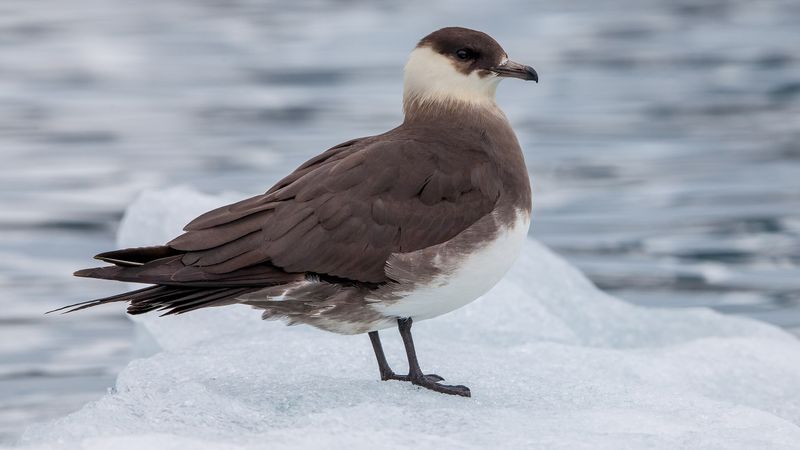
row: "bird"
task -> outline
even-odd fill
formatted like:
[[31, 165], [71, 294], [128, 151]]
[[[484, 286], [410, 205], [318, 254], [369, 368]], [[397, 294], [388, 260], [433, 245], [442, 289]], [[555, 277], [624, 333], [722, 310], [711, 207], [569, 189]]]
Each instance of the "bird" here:
[[[280, 319], [290, 325], [304, 324], [338, 334], [368, 334], [376, 358], [381, 380], [400, 380], [447, 395], [472, 396], [468, 386], [443, 384], [443, 377], [421, 371], [411, 333], [412, 323], [433, 318], [462, 307], [484, 294], [503, 277], [520, 251], [528, 233], [532, 209], [530, 181], [522, 150], [508, 119], [496, 103], [496, 88], [505, 77], [538, 82], [538, 74], [532, 67], [512, 61], [497, 41], [486, 33], [461, 27], [446, 27], [424, 36], [411, 52], [403, 71], [403, 123], [383, 134], [353, 139], [335, 146], [305, 162], [264, 193], [204, 213], [187, 224], [182, 233], [164, 245], [114, 250], [94, 256], [107, 265], [75, 271], [75, 276], [148, 284], [137, 290], [66, 306], [53, 311], [71, 312], [113, 302], [127, 302], [127, 313], [134, 315], [159, 310], [165, 315], [180, 314], [203, 308], [243, 303], [261, 311], [263, 319]], [[410, 369], [407, 374], [396, 374], [388, 364], [378, 331], [395, 327], [400, 331]]]

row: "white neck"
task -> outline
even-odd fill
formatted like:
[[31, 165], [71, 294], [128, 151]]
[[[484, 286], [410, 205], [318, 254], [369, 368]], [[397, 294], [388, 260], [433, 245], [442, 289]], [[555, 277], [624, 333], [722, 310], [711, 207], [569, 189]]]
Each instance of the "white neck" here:
[[495, 94], [500, 78], [493, 75], [480, 77], [475, 71], [467, 75], [457, 70], [448, 58], [434, 51], [428, 47], [419, 47], [412, 51], [404, 70], [404, 109], [407, 113], [412, 104], [417, 107], [433, 106], [437, 104], [451, 104], [464, 103], [470, 106], [487, 107], [491, 109], [496, 109]]

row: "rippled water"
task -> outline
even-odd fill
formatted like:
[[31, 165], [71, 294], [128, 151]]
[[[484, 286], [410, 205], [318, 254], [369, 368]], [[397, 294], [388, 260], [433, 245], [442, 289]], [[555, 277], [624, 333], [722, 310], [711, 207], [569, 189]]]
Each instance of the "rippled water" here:
[[77, 0], [72, 2], [7, 0], [0, 4], [0, 282], [0, 442], [12, 439], [26, 423], [62, 414], [99, 395], [130, 356], [131, 327], [118, 308], [110, 307], [73, 316], [43, 317], [42, 311], [67, 303], [119, 291], [115, 284], [73, 279], [70, 272], [91, 263], [90, 255], [113, 247], [114, 228], [125, 207], [143, 188], [185, 184], [209, 191], [262, 192], [282, 174], [322, 150], [352, 137], [379, 133], [400, 122], [401, 68], [407, 53], [420, 37], [438, 27], [455, 24], [486, 30], [501, 42], [512, 58], [535, 66], [542, 83], [504, 82], [497, 97], [519, 134], [535, 186], [533, 235], [578, 265], [600, 286], [634, 303], [669, 307], [710, 306], [724, 312], [751, 316], [798, 331], [800, 325], [800, 49], [797, 45], [800, 3], [789, 1], [592, 1], [394, 2], [163, 1]]

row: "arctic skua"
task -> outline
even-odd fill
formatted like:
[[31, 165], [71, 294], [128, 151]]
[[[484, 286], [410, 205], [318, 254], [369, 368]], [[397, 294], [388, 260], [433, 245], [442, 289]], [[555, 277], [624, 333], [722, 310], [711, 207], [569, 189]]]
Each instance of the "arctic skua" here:
[[[122, 249], [95, 256], [110, 265], [76, 271], [75, 276], [151, 284], [143, 289], [60, 308], [69, 312], [112, 302], [127, 302], [129, 315], [161, 310], [164, 315], [184, 313], [202, 308], [244, 303], [262, 311], [263, 319], [282, 319], [291, 324], [306, 324], [338, 334], [369, 334], [382, 380], [403, 380], [442, 393], [471, 396], [466, 386], [442, 384], [439, 375], [423, 374], [417, 360], [411, 333], [412, 322], [443, 315], [478, 298], [499, 281], [515, 259], [529, 230], [531, 197], [528, 174], [518, 140], [495, 100], [495, 90], [503, 78], [539, 81], [535, 69], [509, 60], [504, 50], [489, 34], [451, 26], [424, 37], [412, 52], [405, 67], [403, 106], [405, 117], [401, 125], [385, 133], [346, 141], [307, 161], [263, 194], [207, 212], [190, 222], [181, 235], [162, 246]], [[378, 331], [397, 325], [405, 346], [410, 371], [404, 375], [394, 373], [385, 359]]]

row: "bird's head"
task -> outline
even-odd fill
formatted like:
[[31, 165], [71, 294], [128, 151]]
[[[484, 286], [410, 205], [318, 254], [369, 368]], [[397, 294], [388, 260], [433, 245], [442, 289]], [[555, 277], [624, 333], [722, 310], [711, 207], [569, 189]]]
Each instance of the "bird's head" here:
[[404, 108], [408, 111], [411, 106], [421, 107], [441, 103], [449, 104], [458, 103], [489, 106], [494, 105], [496, 87], [503, 78], [516, 78], [538, 82], [538, 75], [533, 68], [510, 60], [501, 46], [490, 36], [482, 32], [458, 27], [448, 27], [436, 31], [423, 38], [412, 52], [405, 67], [404, 88]]

